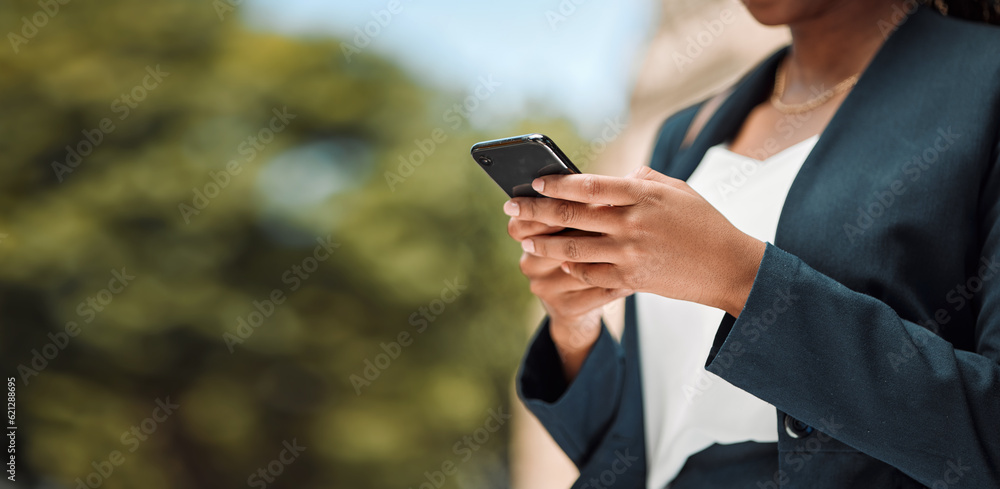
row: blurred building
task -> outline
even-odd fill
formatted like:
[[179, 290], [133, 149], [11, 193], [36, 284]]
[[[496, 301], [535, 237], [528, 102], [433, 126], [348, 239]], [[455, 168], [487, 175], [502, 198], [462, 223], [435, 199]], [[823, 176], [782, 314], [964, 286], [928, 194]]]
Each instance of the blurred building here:
[[[591, 145], [595, 159], [591, 172], [622, 176], [638, 165], [648, 163], [657, 130], [664, 119], [678, 110], [711, 96], [732, 84], [768, 54], [789, 41], [786, 28], [767, 28], [757, 23], [738, 0], [662, 0], [659, 26], [649, 44], [632, 94], [627, 125], [623, 132], [609, 131], [614, 140], [599, 136]], [[517, 414], [512, 451], [512, 482], [516, 489], [545, 489], [569, 487], [578, 475], [576, 469], [538, 422], [520, 403], [514, 403]], [[623, 300], [606, 307], [606, 320], [613, 330], [620, 332], [623, 321]], [[533, 329], [542, 315], [539, 310], [528, 322]]]

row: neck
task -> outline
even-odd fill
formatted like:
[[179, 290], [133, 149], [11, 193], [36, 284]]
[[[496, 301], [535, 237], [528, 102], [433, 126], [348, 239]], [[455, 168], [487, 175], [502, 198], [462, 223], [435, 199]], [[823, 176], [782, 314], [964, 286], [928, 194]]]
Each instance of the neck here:
[[906, 11], [906, 0], [864, 0], [835, 2], [825, 11], [815, 16], [790, 25], [792, 44], [786, 63], [786, 93], [793, 99], [808, 99], [821, 89], [829, 89], [839, 82], [864, 70], [884, 42], [889, 26], [898, 24], [902, 19], [901, 13]]

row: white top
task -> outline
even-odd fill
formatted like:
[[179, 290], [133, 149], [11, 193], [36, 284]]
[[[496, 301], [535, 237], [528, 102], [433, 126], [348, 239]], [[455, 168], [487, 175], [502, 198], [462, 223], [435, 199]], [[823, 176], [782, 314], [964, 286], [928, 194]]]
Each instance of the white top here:
[[[701, 451], [715, 443], [730, 444], [748, 441], [776, 443], [778, 430], [775, 407], [735, 387], [703, 368], [725, 311], [695, 303], [665, 298], [654, 294], [638, 293], [636, 297], [641, 362], [649, 489], [662, 489], [678, 474], [689, 456]], [[814, 135], [761, 162], [732, 152], [723, 145], [711, 147], [687, 182], [740, 230], [760, 240], [773, 242], [781, 210], [793, 180], [818, 139]]]

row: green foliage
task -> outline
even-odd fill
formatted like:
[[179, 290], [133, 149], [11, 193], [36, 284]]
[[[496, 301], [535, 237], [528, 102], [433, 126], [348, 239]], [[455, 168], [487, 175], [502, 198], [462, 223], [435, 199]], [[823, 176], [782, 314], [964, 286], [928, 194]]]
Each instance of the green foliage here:
[[[220, 21], [210, 1], [139, 2], [109, 1], [64, 4], [26, 43], [0, 48], [0, 310], [0, 369], [18, 381], [19, 471], [72, 487], [118, 450], [125, 459], [103, 483], [104, 488], [244, 487], [252, 474], [278, 456], [286, 440], [307, 448], [269, 487], [321, 488], [416, 487], [449, 459], [459, 465], [446, 487], [503, 485], [508, 425], [465, 462], [454, 445], [483, 425], [490, 409], [508, 405], [512, 375], [525, 340], [529, 295], [515, 265], [520, 250], [506, 235], [502, 193], [472, 163], [467, 151], [473, 142], [508, 134], [475, 132], [466, 121], [453, 129], [435, 108], [452, 101], [412, 81], [392, 64], [366, 53], [346, 62], [336, 40], [301, 40], [246, 30], [235, 13]], [[447, 137], [407, 178], [390, 188], [384, 172], [399, 172], [399, 162], [438, 127]], [[351, 381], [403, 331], [412, 341], [359, 395]], [[37, 2], [6, 2], [0, 9], [0, 25], [20, 35], [23, 21], [40, 11]], [[123, 434], [157, 413], [157, 399], [180, 405], [140, 443]], [[248, 336], [239, 337], [238, 318], [246, 319], [277, 290], [284, 300]], [[457, 280], [465, 289], [419, 333], [421, 307], [434, 309], [448, 283]], [[322, 153], [318, 166], [301, 166], [295, 149], [330, 142], [343, 151]], [[276, 109], [295, 116], [266, 144], [245, 144], [273, 122]], [[563, 123], [533, 124], [532, 130], [575, 141]], [[338, 188], [314, 198], [295, 184], [323, 185], [339, 176]], [[66, 147], [87, 149], [84, 130], [100, 143], [77, 163]], [[321, 259], [316, 240], [329, 237], [335, 249], [329, 259]], [[114, 281], [115, 273], [134, 276], [123, 289]], [[52, 347], [69, 324], [66, 348]], [[319, 265], [305, 278], [293, 269]]]

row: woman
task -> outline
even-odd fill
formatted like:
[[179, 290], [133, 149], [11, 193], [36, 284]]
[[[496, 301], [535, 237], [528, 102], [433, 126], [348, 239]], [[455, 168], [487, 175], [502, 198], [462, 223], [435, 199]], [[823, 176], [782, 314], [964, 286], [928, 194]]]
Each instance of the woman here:
[[[549, 314], [528, 350], [517, 382], [520, 396], [582, 472], [576, 488], [810, 488], [1000, 488], [1000, 279], [1000, 199], [1000, 28], [1000, 5], [994, 0], [935, 1], [932, 8], [901, 0], [744, 0], [753, 17], [767, 25], [789, 24], [793, 44], [765, 61], [727, 93], [673, 115], [662, 127], [651, 164], [624, 178], [583, 175], [543, 177], [532, 185], [549, 199], [515, 198], [505, 204], [511, 236], [523, 244], [521, 267]], [[602, 326], [602, 305], [627, 295], [626, 328], [620, 345]], [[570, 227], [591, 233], [552, 234]]]

